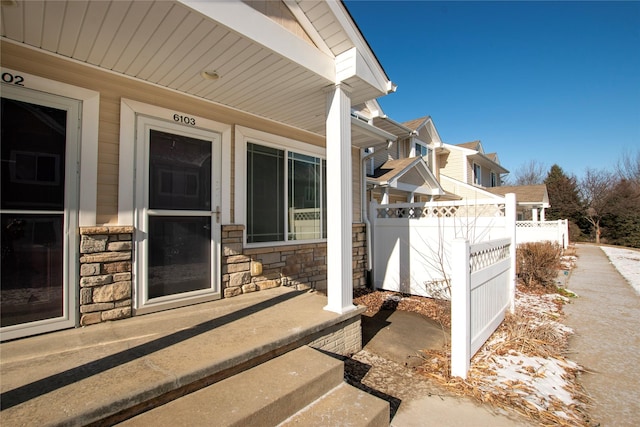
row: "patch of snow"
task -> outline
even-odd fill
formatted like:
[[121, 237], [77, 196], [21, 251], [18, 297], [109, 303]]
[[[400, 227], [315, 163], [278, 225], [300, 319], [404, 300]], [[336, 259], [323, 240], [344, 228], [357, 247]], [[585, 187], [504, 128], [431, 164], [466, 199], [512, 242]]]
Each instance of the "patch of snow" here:
[[[510, 355], [495, 356], [492, 367], [496, 373], [494, 381], [506, 390], [519, 394], [526, 400], [538, 408], [545, 410], [553, 406], [553, 398], [558, 399], [565, 405], [569, 406], [578, 404], [567, 387], [566, 376], [566, 369], [576, 369], [577, 365], [573, 362], [552, 358], [546, 358], [523, 355], [513, 351]], [[518, 383], [521, 387], [513, 387]]]
[[[540, 411], [548, 411], [570, 422], [580, 419], [579, 410], [584, 406], [576, 397], [572, 380], [581, 367], [575, 363], [562, 357], [544, 357], [529, 355], [513, 349], [501, 354], [493, 350], [508, 340], [505, 332], [497, 331], [485, 344], [474, 358], [474, 362], [484, 367], [482, 377], [478, 380], [482, 389], [488, 392], [492, 390], [500, 390], [502, 394], [517, 398]], [[560, 322], [562, 305], [570, 299], [558, 294], [529, 294], [516, 290], [516, 312], [523, 316], [531, 327], [550, 325], [558, 332], [566, 337], [574, 333], [573, 329]]]
[[610, 260], [613, 265], [630, 284], [634, 289], [639, 296], [640, 294], [640, 252], [628, 249], [622, 248], [609, 247], [601, 246], [601, 248]]

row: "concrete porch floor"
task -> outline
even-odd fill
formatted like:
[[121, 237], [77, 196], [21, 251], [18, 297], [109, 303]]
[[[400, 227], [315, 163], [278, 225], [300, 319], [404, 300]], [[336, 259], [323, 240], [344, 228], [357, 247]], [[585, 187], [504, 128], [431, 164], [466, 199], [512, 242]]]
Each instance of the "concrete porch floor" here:
[[0, 344], [1, 411], [0, 416], [4, 425], [84, 425], [105, 420], [116, 421], [126, 412], [142, 410], [152, 400], [162, 402], [213, 383], [319, 338], [342, 323], [354, 321], [364, 309], [341, 315], [325, 311], [326, 296], [315, 292], [303, 292], [281, 287], [227, 299], [80, 328], [61, 331], [7, 342]]

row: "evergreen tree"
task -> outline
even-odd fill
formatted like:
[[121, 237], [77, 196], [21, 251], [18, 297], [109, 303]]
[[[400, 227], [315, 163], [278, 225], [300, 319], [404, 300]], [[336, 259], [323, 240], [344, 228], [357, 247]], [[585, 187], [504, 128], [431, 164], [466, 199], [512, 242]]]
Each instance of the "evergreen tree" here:
[[601, 223], [603, 239], [608, 243], [625, 246], [640, 248], [640, 183], [630, 180], [624, 179], [620, 179], [613, 187], [607, 199], [608, 208], [608, 212], [602, 219]]
[[554, 164], [550, 169], [544, 181], [546, 185], [549, 198], [550, 207], [546, 211], [546, 218], [549, 220], [568, 219], [577, 224], [581, 222], [581, 216], [582, 206], [580, 200], [576, 177], [566, 175], [560, 166]]

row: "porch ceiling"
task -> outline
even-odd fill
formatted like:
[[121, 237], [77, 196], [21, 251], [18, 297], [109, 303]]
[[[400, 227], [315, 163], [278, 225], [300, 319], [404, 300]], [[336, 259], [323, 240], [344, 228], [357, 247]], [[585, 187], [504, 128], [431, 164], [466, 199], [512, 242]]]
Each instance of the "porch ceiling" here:
[[[348, 36], [335, 44], [318, 48], [296, 36], [261, 13], [241, 2], [206, 3], [186, 1], [54, 1], [30, 0], [3, 4], [0, 25], [0, 35], [7, 39], [147, 82], [205, 99], [322, 135], [325, 131], [326, 103], [326, 88], [335, 85], [335, 49], [343, 51], [353, 47]], [[384, 95], [379, 90], [363, 81], [354, 79], [351, 91], [353, 104]], [[216, 72], [221, 78], [207, 81], [200, 74], [204, 70]]]

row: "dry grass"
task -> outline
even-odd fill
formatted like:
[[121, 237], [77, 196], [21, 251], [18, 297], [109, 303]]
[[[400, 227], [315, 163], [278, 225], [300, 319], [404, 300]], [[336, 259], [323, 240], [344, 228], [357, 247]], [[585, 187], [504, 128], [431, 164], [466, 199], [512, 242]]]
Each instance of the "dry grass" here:
[[[582, 369], [571, 362], [565, 361], [563, 355], [567, 353], [569, 331], [554, 322], [559, 314], [538, 308], [533, 310], [517, 309], [515, 314], [507, 315], [504, 322], [472, 359], [467, 379], [450, 376], [450, 348], [445, 348], [440, 351], [424, 351], [424, 364], [419, 369], [422, 374], [460, 396], [470, 396], [484, 404], [488, 404], [508, 410], [514, 410], [542, 426], [589, 426], [589, 417], [586, 411], [588, 404], [588, 398], [577, 380], [577, 373]], [[498, 383], [494, 380], [497, 375], [495, 370], [496, 362], [502, 356], [523, 355], [557, 360], [564, 365], [565, 390], [573, 397], [575, 403], [568, 405], [553, 396], [547, 396], [546, 409], [532, 403], [531, 398], [536, 392], [529, 384], [517, 380]], [[532, 378], [545, 375], [528, 366], [523, 366], [521, 371], [526, 371]], [[545, 298], [539, 287], [536, 294], [527, 294], [526, 298]], [[560, 304], [556, 298], [549, 298], [547, 293], [548, 303]]]
[[[542, 426], [589, 426], [586, 409], [588, 401], [576, 377], [581, 368], [564, 359], [568, 346], [570, 331], [557, 321], [562, 317], [562, 305], [567, 299], [555, 294], [549, 294], [548, 288], [539, 284], [529, 287], [518, 286], [518, 297], [520, 301], [514, 314], [508, 314], [503, 323], [489, 340], [473, 358], [467, 380], [450, 376], [450, 350], [448, 346], [439, 351], [431, 350], [423, 352], [423, 363], [417, 370], [420, 374], [457, 395], [471, 397], [482, 403], [517, 412]], [[496, 384], [496, 361], [514, 354], [558, 360], [564, 367], [564, 388], [574, 398], [574, 404], [568, 405], [553, 396], [547, 396], [543, 407], [532, 403], [531, 396], [537, 392], [530, 385], [519, 380]], [[354, 297], [355, 303], [367, 306], [369, 316], [382, 309], [394, 309], [414, 311], [450, 327], [450, 302], [383, 291], [372, 292], [361, 290]], [[522, 370], [529, 372], [532, 378], [545, 374], [523, 365]]]

